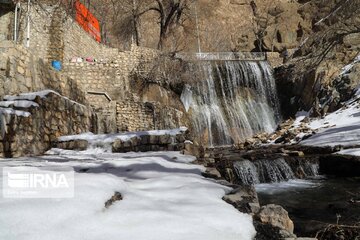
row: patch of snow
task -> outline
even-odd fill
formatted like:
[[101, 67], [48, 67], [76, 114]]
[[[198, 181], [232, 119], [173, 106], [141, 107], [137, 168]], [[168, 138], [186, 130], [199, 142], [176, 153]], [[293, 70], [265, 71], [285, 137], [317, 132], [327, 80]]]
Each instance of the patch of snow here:
[[307, 117], [309, 116], [309, 112], [305, 111], [301, 111], [297, 112], [295, 116], [296, 118], [293, 124], [294, 129], [295, 128], [300, 126], [302, 120], [303, 120]]
[[34, 107], [38, 107], [40, 106], [36, 103], [32, 101], [24, 100], [17, 100], [13, 101], [4, 101], [0, 102], [0, 107], [4, 107], [9, 108], [7, 107], [13, 106], [19, 108], [27, 108]]
[[354, 148], [352, 149], [348, 149], [337, 152], [336, 154], [347, 155], [360, 156], [360, 148]]
[[[75, 197], [70, 199], [10, 199], [0, 198], [0, 239], [15, 240], [63, 240], [84, 239], [88, 240], [111, 239], [152, 240], [182, 240], [186, 239], [207, 240], [217, 240], [221, 239], [232, 240], [249, 240], [256, 236], [251, 216], [240, 212], [222, 200], [223, 195], [231, 190], [227, 187], [217, 184], [202, 177], [203, 167], [189, 164], [193, 157], [185, 156], [177, 152], [135, 153], [118, 154], [86, 155], [72, 151], [68, 151], [62, 155], [46, 156], [35, 158], [24, 158], [16, 160], [8, 159], [0, 162], [0, 167], [16, 167], [20, 166], [43, 167], [72, 167], [76, 170], [75, 175]], [[103, 205], [116, 191], [123, 195], [123, 200], [116, 202], [106, 210]], [[1, 181], [5, 178], [0, 171]]]
[[24, 117], [28, 117], [32, 114], [31, 113], [24, 111], [19, 110], [15, 110], [11, 108], [4, 108], [0, 107], [0, 113], [1, 115], [6, 114], [19, 116]]
[[335, 146], [339, 145], [346, 146], [355, 145], [359, 144], [360, 138], [360, 107], [358, 103], [353, 103], [355, 104], [350, 105], [345, 109], [340, 109], [337, 111], [329, 114], [322, 119], [318, 119], [311, 121], [308, 125], [311, 129], [318, 130], [318, 133], [308, 139], [301, 142], [305, 145], [322, 146]]
[[22, 93], [18, 95], [6, 95], [4, 98], [4, 100], [8, 101], [23, 100], [27, 100], [31, 101], [35, 100], [35, 98], [39, 96], [41, 98], [45, 98], [48, 94], [53, 93], [60, 96], [60, 94], [52, 90], [43, 90], [43, 91], [27, 93]]
[[44, 90], [42, 91], [26, 93], [22, 93], [18, 95], [6, 95], [4, 98], [4, 100], [8, 101], [25, 100], [31, 101], [35, 100], [36, 97], [45, 98], [48, 94], [52, 93], [61, 97], [75, 104], [85, 107], [85, 105], [79, 103], [69, 99], [69, 98], [63, 96], [57, 92], [56, 92], [52, 90]]
[[347, 74], [354, 66], [356, 64], [360, 62], [360, 53], [354, 60], [353, 62], [345, 66], [340, 70], [342, 70], [340, 74], [341, 75]]

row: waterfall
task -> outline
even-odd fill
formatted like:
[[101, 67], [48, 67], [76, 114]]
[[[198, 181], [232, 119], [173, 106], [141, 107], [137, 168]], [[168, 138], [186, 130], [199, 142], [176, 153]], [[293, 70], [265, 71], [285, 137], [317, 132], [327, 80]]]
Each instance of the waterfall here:
[[294, 165], [293, 168], [282, 158], [272, 160], [257, 160], [252, 162], [248, 160], [243, 160], [234, 162], [233, 166], [237, 176], [240, 182], [244, 184], [253, 184], [275, 182], [280, 182], [288, 180], [298, 178], [294, 172], [299, 168], [303, 169], [306, 177], [314, 176], [318, 175], [318, 164], [304, 160], [297, 163], [297, 166]]
[[254, 163], [253, 163], [248, 160], [243, 160], [245, 161], [239, 161], [234, 163], [234, 168], [236, 172], [237, 176], [241, 181], [242, 183], [247, 184], [256, 184], [260, 183], [260, 181], [258, 173], [257, 168]]
[[185, 88], [181, 97], [185, 107], [190, 110], [190, 114], [192, 121], [195, 134], [203, 137], [209, 146], [220, 145], [228, 145], [234, 142], [239, 142], [260, 132], [270, 132], [275, 129], [279, 120], [279, 107], [276, 89], [275, 81], [273, 77], [271, 68], [266, 61], [198, 61], [197, 71], [201, 72], [199, 81], [190, 84], [191, 90]]

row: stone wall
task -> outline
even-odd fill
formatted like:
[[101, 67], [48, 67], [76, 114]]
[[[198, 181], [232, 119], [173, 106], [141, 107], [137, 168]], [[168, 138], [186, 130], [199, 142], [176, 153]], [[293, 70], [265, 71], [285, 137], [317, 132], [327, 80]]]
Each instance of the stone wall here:
[[79, 134], [86, 132], [97, 132], [96, 116], [91, 109], [83, 105], [79, 104], [61, 96], [55, 92], [49, 91], [35, 93], [17, 96], [7, 97], [6, 101], [0, 102], [0, 114], [2, 135], [0, 133], [0, 157], [14, 157], [38, 155], [42, 154], [52, 147], [52, 143], [56, 142], [58, 137], [65, 135]]
[[0, 42], [6, 40], [10, 40], [11, 36], [10, 31], [11, 33], [10, 25], [11, 27], [11, 22], [13, 18], [13, 13], [11, 10], [10, 12], [8, 8], [1, 8], [1, 5], [0, 8]]
[[97, 114], [98, 116], [98, 131], [101, 133], [113, 133], [117, 132], [116, 118], [116, 114], [117, 106], [116, 101], [113, 101], [110, 99], [104, 94], [94, 93], [91, 92], [87, 94], [87, 99], [91, 106]]
[[154, 105], [150, 103], [144, 103], [135, 98], [128, 98], [128, 101], [118, 102], [117, 105], [117, 124], [118, 132], [133, 131], [140, 131], [151, 130], [155, 129], [154, 120]]
[[133, 96], [129, 96], [127, 101], [119, 102], [117, 104], [117, 126], [118, 132], [131, 131], [141, 131], [157, 129], [173, 129], [178, 128], [185, 125], [184, 120], [184, 113], [174, 108], [167, 106], [165, 106], [157, 102], [143, 102], [138, 98]]
[[68, 97], [73, 100], [82, 103], [86, 103], [84, 91], [83, 92], [75, 81], [67, 76], [61, 75], [55, 71], [47, 64], [43, 60], [36, 57], [26, 48], [20, 45], [17, 45], [9, 41], [2, 41], [0, 44], [0, 100], [6, 95], [12, 95], [29, 92], [39, 91], [47, 89], [51, 89], [58, 92], [63, 95]]
[[111, 60], [105, 60], [97, 62], [82, 62], [78, 63], [72, 62], [65, 62], [64, 65], [63, 74], [72, 78], [75, 79], [84, 92], [93, 91], [106, 92], [113, 100], [124, 100], [126, 97], [126, 93], [130, 91], [130, 82], [131, 74], [136, 71], [151, 71], [143, 67], [149, 65], [145, 63], [153, 61], [159, 56], [159, 52], [155, 50], [138, 47], [133, 45], [130, 51], [120, 52]]
[[[110, 48], [97, 42], [77, 24], [69, 14], [64, 11], [62, 7], [57, 4], [49, 5], [51, 4], [38, 3], [36, 4], [32, 4], [30, 15], [31, 20], [30, 37], [30, 48], [33, 53], [47, 61], [57, 60], [65, 62], [74, 57], [92, 57], [98, 59], [111, 58], [117, 55], [119, 50], [114, 48]], [[26, 45], [26, 31], [27, 21], [26, 14], [22, 14], [20, 21], [20, 26], [19, 43]], [[26, 13], [26, 7], [24, 4], [22, 13]]]
[[104, 92], [108, 94], [113, 99], [122, 99], [124, 93], [128, 90], [126, 85], [127, 80], [124, 75], [121, 64], [110, 62], [106, 62], [102, 63], [98, 62], [91, 63], [87, 62], [83, 62], [81, 63], [65, 63], [62, 73], [64, 76], [68, 76], [76, 81], [79, 86], [81, 86], [82, 91], [87, 92], [91, 91]]

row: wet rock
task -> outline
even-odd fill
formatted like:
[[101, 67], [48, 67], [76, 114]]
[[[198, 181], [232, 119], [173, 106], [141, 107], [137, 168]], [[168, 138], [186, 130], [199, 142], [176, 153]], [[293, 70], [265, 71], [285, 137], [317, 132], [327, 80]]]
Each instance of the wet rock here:
[[120, 139], [116, 139], [112, 145], [112, 152], [120, 152], [124, 145], [124, 142]]
[[255, 190], [254, 186], [239, 186], [239, 187], [233, 190], [229, 193], [223, 197], [223, 200], [232, 205], [241, 212], [247, 213], [251, 213], [255, 214], [256, 213], [260, 210], [260, 206], [258, 200], [257, 194]]
[[70, 141], [58, 142], [54, 143], [54, 147], [57, 148], [68, 150], [73, 150], [82, 151], [87, 149], [88, 147], [88, 142], [85, 140], [72, 140], [74, 141]]
[[333, 175], [341, 177], [356, 177], [360, 176], [360, 157], [356, 156], [344, 155], [337, 154], [333, 154], [331, 155], [321, 156], [319, 160], [320, 162], [320, 172], [324, 174]]
[[287, 151], [287, 154], [290, 156], [304, 157], [306, 155], [301, 151]]
[[280, 229], [269, 224], [264, 224], [260, 222], [256, 221], [254, 221], [254, 225], [257, 233], [255, 239], [258, 240], [276, 240], [283, 239], [280, 233]]
[[280, 137], [275, 140], [276, 145], [277, 144], [285, 142], [286, 138], [283, 136]]

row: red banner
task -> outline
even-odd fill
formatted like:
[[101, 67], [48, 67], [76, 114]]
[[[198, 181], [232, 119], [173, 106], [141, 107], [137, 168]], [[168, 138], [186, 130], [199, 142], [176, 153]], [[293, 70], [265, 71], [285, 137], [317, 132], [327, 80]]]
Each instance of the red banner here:
[[76, 16], [76, 20], [80, 26], [92, 36], [93, 36], [96, 41], [101, 42], [100, 26], [99, 22], [96, 18], [83, 4], [78, 1], [75, 2]]

